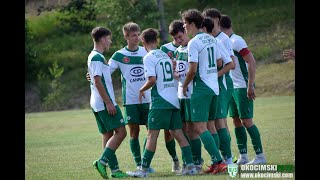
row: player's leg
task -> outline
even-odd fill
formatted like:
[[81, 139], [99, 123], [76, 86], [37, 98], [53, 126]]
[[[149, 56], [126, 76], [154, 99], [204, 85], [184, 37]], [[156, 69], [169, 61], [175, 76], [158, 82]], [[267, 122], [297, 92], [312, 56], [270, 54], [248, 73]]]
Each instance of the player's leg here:
[[204, 145], [205, 148], [210, 155], [212, 163], [211, 164], [209, 168], [210, 169], [212, 169], [211, 173], [216, 174], [220, 172], [225, 172], [228, 166], [224, 163], [217, 146], [211, 134], [207, 128], [207, 124], [209, 116], [209, 112], [214, 111], [215, 107], [214, 103], [217, 102], [212, 98], [217, 98], [216, 96], [210, 95], [203, 95], [193, 96], [195, 95], [191, 96], [191, 101], [190, 106], [192, 110], [191, 119], [195, 128], [196, 133], [199, 135], [201, 140]]
[[244, 164], [250, 162], [248, 161], [247, 148], [247, 136], [245, 128], [242, 123], [239, 117], [239, 109], [241, 108], [240, 106], [239, 99], [241, 98], [239, 92], [239, 88], [235, 88], [233, 93], [232, 96], [229, 106], [229, 114], [231, 118], [232, 116], [234, 127], [234, 131], [235, 133], [237, 146], [239, 151], [240, 155], [239, 159], [237, 160], [237, 164]]
[[225, 122], [227, 117], [228, 103], [227, 95], [227, 91], [226, 90], [224, 91], [220, 91], [220, 93], [217, 101], [217, 105], [215, 117], [215, 122], [214, 120], [215, 126], [218, 134], [220, 145], [219, 143], [219, 148], [222, 155], [227, 164], [233, 164], [232, 159], [231, 151], [230, 136], [228, 130], [226, 129]]
[[175, 142], [174, 138], [170, 133], [168, 130], [164, 130], [164, 135], [166, 147], [169, 153], [172, 158], [172, 172], [175, 172], [180, 170], [179, 160], [178, 159], [175, 146]]
[[126, 105], [124, 106], [125, 116], [125, 122], [129, 128], [129, 132], [130, 140], [129, 138], [130, 144], [130, 149], [135, 162], [138, 169], [141, 165], [141, 154], [139, 138], [140, 126], [139, 128], [140, 118], [140, 114], [139, 110], [138, 105], [134, 104], [132, 105]]
[[106, 146], [107, 142], [113, 135], [113, 131], [109, 131], [109, 132], [102, 133], [102, 149], [104, 150]]
[[104, 172], [103, 167], [108, 165], [111, 170], [111, 177], [115, 177], [120, 178], [128, 176], [120, 170], [115, 152], [122, 142], [126, 136], [127, 132], [126, 131], [124, 122], [120, 108], [117, 106], [115, 107], [117, 111], [116, 115], [112, 116], [109, 115], [106, 110], [99, 112], [98, 113], [103, 122], [105, 129], [108, 131], [114, 130], [114, 134], [108, 141], [105, 149], [99, 160], [95, 161], [94, 165], [102, 176], [107, 175], [105, 174], [100, 172]]
[[257, 127], [253, 122], [253, 100], [248, 99], [246, 95], [247, 95], [247, 92], [245, 88], [241, 89], [240, 90], [240, 96], [239, 103], [240, 105], [239, 116], [251, 139], [252, 144], [256, 155], [254, 159], [247, 164], [265, 164], [266, 162], [265, 156], [263, 152], [261, 138], [259, 131]]
[[182, 175], [192, 175], [197, 174], [197, 171], [194, 165], [192, 155], [191, 148], [189, 143], [187, 139], [183, 133], [182, 128], [182, 122], [179, 109], [173, 109], [170, 121], [170, 126], [169, 128], [172, 135], [177, 141], [181, 149], [183, 160], [185, 162], [186, 166], [185, 171], [180, 174]]

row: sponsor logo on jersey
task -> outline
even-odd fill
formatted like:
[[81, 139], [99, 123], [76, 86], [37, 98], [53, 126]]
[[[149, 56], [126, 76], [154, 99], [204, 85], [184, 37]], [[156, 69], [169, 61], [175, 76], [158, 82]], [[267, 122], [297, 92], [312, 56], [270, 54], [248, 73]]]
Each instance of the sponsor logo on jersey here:
[[144, 74], [144, 70], [143, 67], [135, 67], [130, 70], [130, 75], [136, 77], [142, 76]]
[[179, 73], [185, 71], [186, 67], [184, 63], [180, 62], [179, 62], [178, 66], [179, 72], [178, 70]]
[[125, 56], [122, 60], [124, 63], [129, 63], [130, 62], [130, 58]]
[[139, 53], [137, 52], [131, 52], [131, 55], [135, 55]]
[[124, 123], [124, 120], [122, 119], [119, 120], [121, 121], [119, 122]]

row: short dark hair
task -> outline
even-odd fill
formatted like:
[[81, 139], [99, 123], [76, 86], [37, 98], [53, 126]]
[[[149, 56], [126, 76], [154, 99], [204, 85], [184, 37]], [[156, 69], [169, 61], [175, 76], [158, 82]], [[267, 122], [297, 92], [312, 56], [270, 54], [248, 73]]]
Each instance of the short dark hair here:
[[227, 29], [231, 28], [232, 26], [231, 18], [227, 15], [223, 14], [222, 16], [221, 14], [220, 25], [221, 27]]
[[93, 39], [95, 42], [99, 42], [102, 37], [106, 36], [111, 35], [111, 31], [109, 29], [102, 27], [96, 27], [91, 31], [91, 35]]
[[174, 36], [180, 32], [184, 33], [185, 31], [185, 30], [183, 26], [183, 22], [180, 20], [175, 20], [171, 22], [169, 26], [169, 31], [170, 35]]
[[204, 18], [202, 15], [202, 13], [196, 9], [190, 9], [181, 13], [182, 19], [190, 24], [193, 22], [198, 29], [202, 28], [201, 27], [202, 22]]
[[202, 26], [201, 24], [201, 28], [206, 27], [206, 28], [209, 34], [210, 32], [211, 34], [213, 27], [214, 29], [214, 24], [212, 20], [208, 17], [206, 17], [203, 21]]
[[128, 35], [129, 32], [133, 32], [140, 31], [140, 27], [138, 26], [139, 25], [133, 22], [129, 22], [125, 24], [122, 29], [123, 33], [125, 36]]
[[203, 14], [204, 17], [217, 18], [220, 20], [221, 18], [221, 13], [218, 9], [214, 8], [208, 8], [210, 9], [205, 9], [202, 14]]
[[140, 36], [142, 40], [143, 41], [148, 44], [151, 43], [157, 42], [158, 31], [156, 29], [152, 28], [148, 28], [144, 30], [143, 30]]

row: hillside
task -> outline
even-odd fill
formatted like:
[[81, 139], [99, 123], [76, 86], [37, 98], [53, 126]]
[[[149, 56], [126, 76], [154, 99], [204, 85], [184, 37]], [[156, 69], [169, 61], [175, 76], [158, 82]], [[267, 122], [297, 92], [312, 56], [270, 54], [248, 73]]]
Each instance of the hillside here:
[[[89, 102], [90, 90], [89, 85], [85, 78], [87, 56], [92, 48], [92, 43], [89, 31], [83, 32], [73, 32], [65, 33], [61, 27], [61, 14], [55, 5], [63, 5], [71, 1], [51, 1], [51, 7], [50, 11], [43, 11], [40, 15], [36, 15], [38, 4], [30, 4], [36, 1], [27, 1], [26, 8], [26, 19], [28, 23], [28, 29], [32, 35], [26, 49], [32, 51], [32, 55], [33, 61], [26, 60], [26, 65], [33, 71], [27, 71], [26, 76], [31, 78], [25, 80], [25, 112], [44, 111], [70, 109], [89, 108]], [[206, 7], [216, 7], [223, 13], [228, 14], [232, 18], [234, 31], [245, 39], [257, 62], [256, 83], [256, 90], [257, 97], [280, 95], [295, 95], [295, 61], [283, 61], [282, 54], [283, 49], [295, 47], [295, 1], [289, 0], [267, 0], [269, 1], [258, 0], [253, 3], [249, 0], [243, 0], [235, 2], [231, 0], [220, 1], [192, 0], [164, 0], [164, 8], [167, 26], [172, 20], [180, 18], [179, 12], [191, 8], [196, 8], [202, 11]], [[112, 3], [105, 7], [101, 7], [104, 1], [99, 0], [95, 0], [97, 6], [103, 10], [98, 11], [95, 20], [88, 25], [100, 25], [105, 26], [111, 21], [117, 19], [110, 19], [110, 14], [105, 13], [111, 11], [110, 7]], [[110, 53], [104, 54], [108, 59], [114, 51], [124, 46], [124, 41], [121, 30], [117, 27], [109, 26], [113, 33], [113, 45]], [[121, 88], [119, 72], [113, 73], [113, 80], [116, 91], [117, 101], [120, 102], [121, 98]], [[64, 72], [54, 81], [50, 74], [49, 67], [56, 70], [56, 74], [60, 70]], [[144, 28], [148, 26], [145, 21], [149, 17], [147, 13], [144, 18], [136, 19], [136, 22]], [[56, 90], [52, 90], [56, 82], [60, 88]], [[135, 13], [128, 13], [128, 19]], [[157, 20], [153, 20], [152, 24], [157, 24]], [[57, 62], [57, 66], [53, 66], [54, 62]], [[129, 1], [119, 0], [121, 2], [127, 2]], [[44, 7], [46, 3], [41, 3]], [[144, 12], [134, 12], [142, 14]], [[115, 0], [109, 2], [116, 2]]]

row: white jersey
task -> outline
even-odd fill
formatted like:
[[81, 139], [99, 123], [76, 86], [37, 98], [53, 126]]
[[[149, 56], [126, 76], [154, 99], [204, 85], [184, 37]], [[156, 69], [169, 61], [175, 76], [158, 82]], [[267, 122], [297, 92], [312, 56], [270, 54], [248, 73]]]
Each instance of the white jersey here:
[[175, 58], [177, 63], [175, 71], [177, 71], [179, 75], [178, 84], [178, 98], [181, 99], [190, 99], [191, 97], [192, 87], [193, 89], [192, 80], [188, 85], [188, 91], [186, 92], [187, 96], [187, 97], [183, 95], [183, 90], [182, 86], [186, 77], [186, 75], [189, 69], [188, 56], [188, 47], [186, 46], [179, 46], [174, 53]]
[[[169, 59], [174, 58], [174, 51], [179, 47], [175, 45], [174, 46], [173, 42], [168, 42], [170, 43], [167, 43], [161, 46], [160, 49], [161, 50], [167, 54], [167, 55], [171, 58]], [[178, 82], [179, 84], [178, 80], [174, 79], [174, 80], [176, 84], [176, 88], [178, 88]]]
[[[231, 40], [225, 33], [221, 31], [222, 32], [219, 32], [217, 36], [214, 37], [217, 39], [217, 40], [222, 42], [229, 55], [230, 56], [234, 56], [234, 54]], [[224, 79], [223, 82], [226, 81], [227, 87], [227, 89], [233, 89], [233, 85], [232, 76], [230, 72], [230, 71], [226, 73], [223, 76]]]
[[159, 49], [151, 50], [144, 58], [143, 57], [145, 74], [146, 78], [153, 76], [157, 77], [156, 83], [151, 90], [151, 97], [152, 101], [151, 102], [150, 109], [173, 109], [180, 108], [177, 93], [173, 76], [172, 62], [168, 55]]
[[91, 90], [90, 105], [92, 109], [96, 112], [100, 111], [105, 110], [105, 106], [104, 102], [99, 93], [95, 85], [94, 84], [94, 77], [97, 76], [101, 76], [101, 79], [104, 86], [107, 94], [111, 100], [115, 107], [117, 105], [115, 99], [112, 82], [110, 70], [110, 68], [107, 63], [103, 55], [97, 51], [96, 50], [92, 50], [88, 57], [87, 64], [90, 77], [90, 84]]
[[[115, 52], [110, 59], [108, 63], [110, 67], [112, 74], [119, 67], [121, 72], [122, 90], [122, 95], [123, 105], [140, 104], [139, 99], [139, 91], [141, 87], [145, 84], [146, 80], [144, 73], [143, 58], [147, 53], [144, 47], [140, 46], [136, 51], [131, 51], [127, 49], [127, 47], [122, 48], [122, 49]], [[145, 98], [142, 99], [142, 103], [150, 103], [150, 98], [151, 94], [149, 89], [145, 93]]]
[[196, 74], [193, 80], [193, 89], [192, 94], [212, 95], [212, 93], [219, 95], [218, 75], [217, 72], [217, 59], [221, 58], [220, 50], [218, 45], [217, 47], [217, 40], [212, 36], [203, 32], [199, 32], [196, 36], [191, 39], [188, 44], [188, 62], [194, 62], [198, 63], [198, 69]]
[[230, 38], [232, 42], [233, 48], [235, 55], [235, 63], [234, 61], [236, 68], [233, 70], [231, 70], [232, 77], [234, 88], [247, 88], [248, 78], [248, 64], [247, 64], [239, 53], [243, 48], [247, 48], [248, 47], [245, 41], [242, 37], [235, 34], [231, 34]]
[[171, 58], [173, 57], [174, 51], [179, 47], [175, 45], [171, 42], [170, 42], [166, 44], [165, 44], [160, 47], [160, 51], [161, 50], [164, 52]]
[[[221, 69], [227, 64], [231, 62], [232, 62], [232, 60], [228, 52], [224, 46], [224, 44], [220, 41], [218, 39], [217, 44], [218, 45], [220, 50], [221, 56], [223, 62], [223, 66], [221, 68], [217, 68], [220, 70]], [[227, 89], [227, 86], [225, 74], [223, 75], [219, 77], [218, 76], [219, 82], [220, 84], [218, 85], [225, 87], [223, 88]]]

